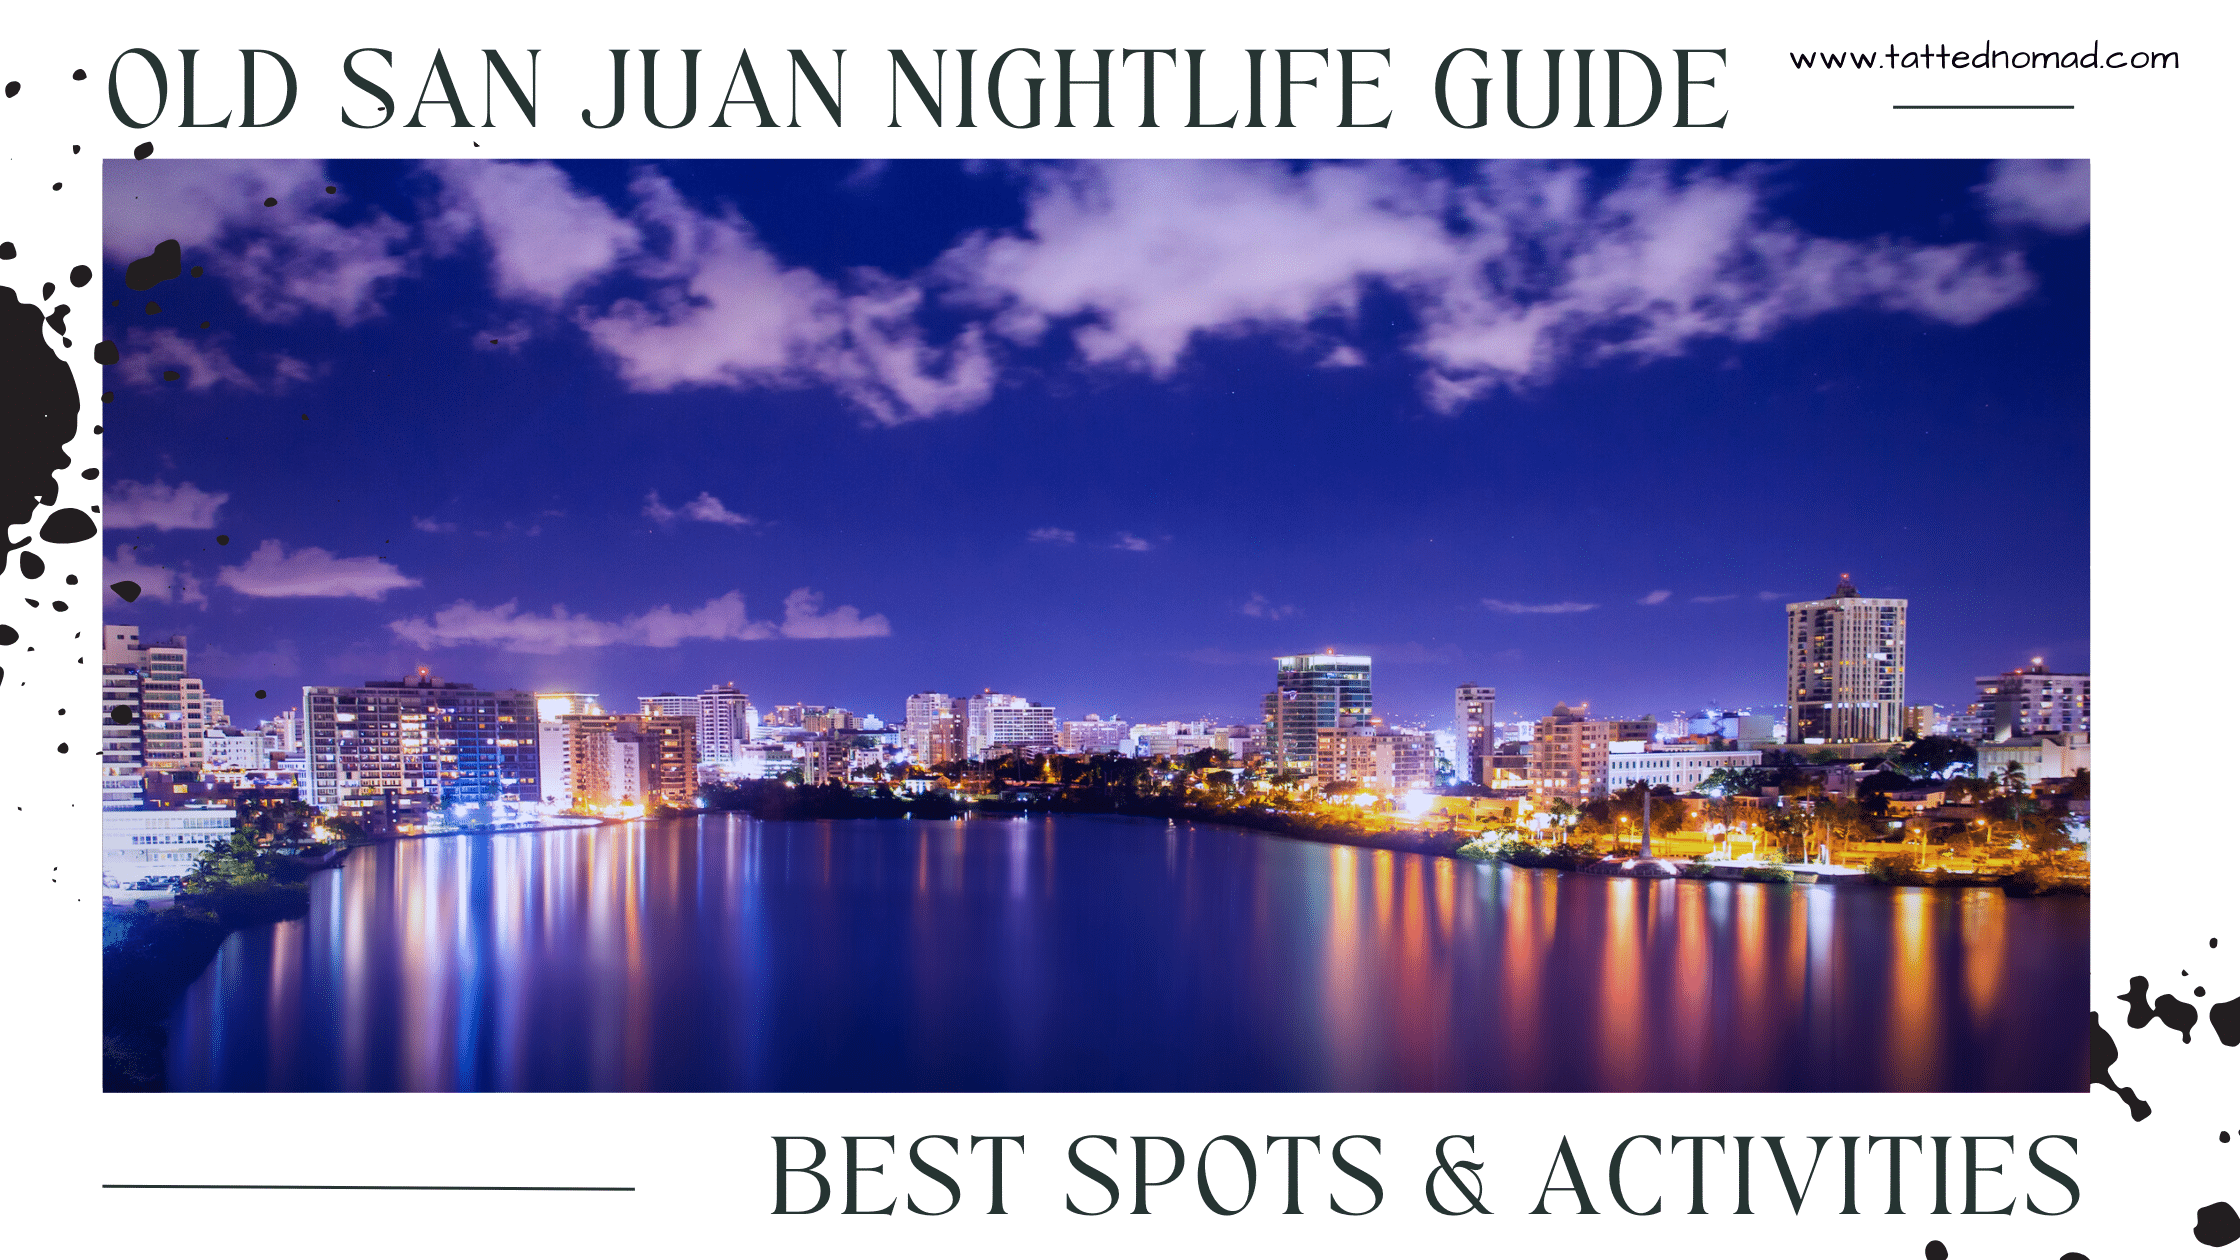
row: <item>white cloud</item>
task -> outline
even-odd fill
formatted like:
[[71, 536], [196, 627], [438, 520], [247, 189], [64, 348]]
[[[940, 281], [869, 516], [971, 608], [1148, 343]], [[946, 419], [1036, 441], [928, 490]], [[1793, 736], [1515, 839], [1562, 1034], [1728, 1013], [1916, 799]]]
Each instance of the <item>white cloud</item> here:
[[521, 611], [516, 600], [484, 610], [464, 599], [432, 615], [388, 622], [388, 628], [400, 639], [424, 649], [465, 645], [490, 646], [527, 654], [554, 654], [564, 651], [619, 646], [672, 647], [689, 640], [732, 641], [880, 637], [892, 633], [884, 616], [863, 617], [853, 605], [820, 612], [821, 595], [800, 587], [787, 596], [782, 624], [750, 618], [738, 590], [710, 600], [698, 609], [680, 613], [667, 603], [617, 621], [601, 621], [555, 605], [550, 614]]
[[640, 245], [640, 230], [596, 196], [576, 191], [565, 173], [546, 162], [440, 161], [427, 166], [441, 183], [440, 214], [430, 222], [430, 233], [439, 248], [449, 248], [470, 233], [478, 233], [490, 251], [493, 288], [501, 298], [555, 304], [606, 272]]
[[1515, 614], [1560, 614], [1584, 612], [1597, 608], [1596, 604], [1570, 601], [1542, 604], [1527, 604], [1514, 601], [1487, 598], [1480, 601], [1492, 611]]
[[925, 298], [920, 288], [866, 269], [853, 274], [845, 288], [807, 268], [786, 266], [761, 244], [753, 228], [734, 209], [706, 215], [688, 204], [667, 180], [649, 171], [633, 181], [634, 214], [649, 238], [660, 241], [625, 264], [628, 271], [653, 287], [647, 296], [618, 299], [601, 313], [582, 312], [577, 321], [629, 388], [649, 393], [693, 387], [830, 387], [884, 423], [893, 423], [976, 407], [992, 393], [995, 371], [978, 328], [969, 326], [945, 349], [928, 346], [915, 318]]
[[1757, 593], [1757, 598], [1762, 601], [1773, 601], [1785, 598], [1783, 593], [1765, 590], [1762, 590]]
[[1294, 606], [1287, 604], [1277, 605], [1268, 600], [1258, 592], [1254, 592], [1240, 610], [1244, 615], [1272, 620], [1279, 620], [1296, 615], [1299, 610]]
[[1720, 595], [1701, 595], [1690, 597], [1690, 602], [1701, 604], [1714, 604], [1728, 601], [1737, 598], [1732, 594], [1722, 594]]
[[289, 554], [278, 539], [265, 539], [243, 565], [220, 568], [216, 580], [219, 585], [256, 598], [341, 598], [382, 599], [389, 591], [421, 586], [421, 580], [404, 576], [390, 563], [374, 556], [338, 557], [323, 548], [306, 547]]
[[1425, 366], [1424, 391], [1431, 404], [1449, 410], [1492, 389], [1541, 382], [1567, 367], [1613, 358], [1643, 360], [1678, 356], [1701, 340], [1757, 341], [1792, 323], [1840, 309], [1874, 309], [1969, 325], [2022, 299], [2034, 284], [2018, 252], [1990, 247], [1816, 237], [1771, 215], [1762, 174], [1638, 165], [1613, 187], [1599, 190], [1584, 167], [1490, 163], [1461, 178], [1434, 168], [1376, 164], [1306, 167], [1244, 162], [1118, 162], [1046, 168], [1038, 173], [1020, 233], [975, 233], [949, 252], [935, 270], [991, 314], [997, 331], [1026, 343], [1059, 329], [1086, 361], [1166, 375], [1196, 337], [1354, 319], [1369, 287], [1383, 285], [1407, 299], [1422, 326], [1409, 349]]
[[409, 522], [416, 531], [436, 534], [453, 533], [459, 529], [457, 523], [442, 521], [436, 519], [413, 516]]
[[515, 320], [499, 328], [479, 330], [474, 336], [472, 344], [479, 350], [517, 351], [532, 338], [532, 330], [525, 321]]
[[144, 483], [127, 479], [110, 482], [104, 491], [103, 518], [111, 529], [139, 527], [162, 530], [215, 528], [218, 509], [231, 498], [229, 492], [200, 490], [192, 481], [173, 486], [160, 480]]
[[1026, 536], [1031, 542], [1061, 545], [1071, 545], [1077, 542], [1077, 534], [1072, 530], [1055, 527], [1043, 527], [1030, 530]]
[[1358, 349], [1349, 345], [1341, 344], [1334, 347], [1317, 365], [1324, 368], [1349, 368], [1365, 366], [1367, 362], [1366, 356]]
[[1669, 600], [1673, 593], [1670, 589], [1657, 589], [1640, 598], [1637, 603], [1647, 606], [1659, 605]]
[[649, 491], [643, 513], [647, 518], [666, 525], [679, 519], [741, 527], [758, 524], [756, 518], [732, 511], [711, 493], [704, 491], [696, 498], [679, 507], [671, 507], [662, 502], [657, 492]]
[[1126, 531], [1121, 531], [1116, 536], [1116, 540], [1112, 545], [1113, 549], [1134, 552], [1143, 552], [1152, 549], [1152, 544], [1147, 540]]
[[319, 374], [311, 365], [284, 353], [272, 355], [268, 378], [261, 379], [239, 365], [230, 352], [230, 336], [214, 334], [196, 340], [168, 327], [129, 331], [116, 370], [119, 385], [141, 388], [162, 384], [165, 370], [179, 372], [181, 386], [192, 391], [208, 390], [221, 385], [251, 393], [278, 392], [290, 385], [311, 380]]
[[779, 629], [784, 637], [798, 639], [846, 639], [889, 636], [892, 631], [884, 615], [863, 616], [853, 605], [843, 605], [828, 612], [820, 611], [823, 596], [803, 586], [791, 592], [784, 602], [784, 619]]
[[383, 313], [379, 299], [392, 282], [412, 271], [411, 230], [379, 209], [349, 225], [328, 216], [349, 209], [348, 197], [324, 192], [329, 181], [316, 161], [147, 161], [113, 167], [104, 182], [104, 248], [113, 261], [130, 262], [167, 237], [178, 239], [191, 265], [202, 261], [252, 315], [268, 322], [284, 322], [315, 311], [348, 326]]
[[[135, 550], [130, 544], [119, 544], [113, 557], [104, 564], [104, 585], [127, 581], [135, 582], [141, 589], [140, 599], [152, 599], [158, 602], [207, 607], [208, 601], [197, 578], [185, 569], [174, 569], [145, 561], [134, 554]], [[106, 597], [122, 602], [122, 597], [110, 590]]]
[[1988, 180], [1975, 190], [1983, 199], [1990, 217], [1998, 223], [2036, 227], [2057, 233], [2071, 233], [2086, 227], [2090, 221], [2090, 163], [2080, 160], [2007, 160], [1990, 163]]

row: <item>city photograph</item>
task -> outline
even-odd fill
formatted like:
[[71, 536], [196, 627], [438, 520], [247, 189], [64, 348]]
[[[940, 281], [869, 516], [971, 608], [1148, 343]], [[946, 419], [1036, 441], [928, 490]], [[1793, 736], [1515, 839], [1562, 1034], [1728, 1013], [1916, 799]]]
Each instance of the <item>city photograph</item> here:
[[2089, 168], [2065, 161], [237, 161], [152, 158], [104, 163], [102, 779], [103, 1087], [133, 1091], [2072, 1092], [2090, 1077]]

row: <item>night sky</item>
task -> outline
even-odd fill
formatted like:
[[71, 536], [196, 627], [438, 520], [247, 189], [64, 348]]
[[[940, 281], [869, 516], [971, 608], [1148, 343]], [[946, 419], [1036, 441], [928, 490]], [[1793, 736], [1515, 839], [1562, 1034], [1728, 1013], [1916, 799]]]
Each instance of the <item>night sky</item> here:
[[[1824, 596], [1847, 571], [1866, 595], [1911, 599], [1910, 702], [1965, 703], [1972, 677], [2043, 657], [2057, 669], [2088, 669], [2087, 196], [2083, 167], [2040, 163], [1466, 164], [234, 163], [107, 163], [108, 368], [108, 574], [149, 588], [135, 606], [109, 596], [107, 619], [188, 638], [195, 668], [241, 723], [279, 711], [298, 688], [431, 671], [484, 686], [596, 691], [623, 710], [640, 694], [734, 680], [762, 707], [805, 699], [899, 720], [910, 691], [1017, 691], [1074, 716], [1256, 718], [1276, 654], [1332, 648], [1374, 655], [1379, 712], [1446, 723], [1459, 681], [1496, 685], [1505, 717], [1581, 700], [1616, 715], [1780, 702], [1784, 600]], [[170, 236], [204, 272], [133, 293], [124, 266]]]

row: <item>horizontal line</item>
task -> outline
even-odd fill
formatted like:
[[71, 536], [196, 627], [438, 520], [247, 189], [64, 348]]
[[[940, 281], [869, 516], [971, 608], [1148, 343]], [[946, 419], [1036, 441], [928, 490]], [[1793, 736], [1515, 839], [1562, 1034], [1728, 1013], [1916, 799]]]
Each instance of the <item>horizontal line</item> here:
[[359, 1190], [382, 1191], [536, 1191], [559, 1192], [631, 1192], [637, 1188], [630, 1186], [480, 1186], [458, 1185], [320, 1185], [298, 1184], [187, 1184], [165, 1183], [104, 1183], [101, 1188], [108, 1189], [267, 1190]]
[[145, 1184], [124, 1184], [120, 1182], [103, 1182], [102, 1190], [636, 1190], [636, 1186], [252, 1186], [248, 1184], [160, 1184], [156, 1181]]
[[1896, 110], [2066, 110], [2077, 108], [2073, 105], [2007, 104], [1936, 104], [1914, 105], [1899, 104], [1891, 107]]

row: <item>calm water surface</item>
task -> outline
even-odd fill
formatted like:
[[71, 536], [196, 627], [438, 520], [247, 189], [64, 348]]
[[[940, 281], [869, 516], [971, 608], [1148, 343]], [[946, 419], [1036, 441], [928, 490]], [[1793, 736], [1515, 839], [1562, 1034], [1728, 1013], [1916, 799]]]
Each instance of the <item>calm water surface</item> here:
[[2084, 899], [2010, 900], [1998, 891], [1779, 887], [1567, 875], [1132, 819], [763, 823], [725, 816], [524, 835], [439, 838], [365, 849], [314, 880], [309, 918], [234, 934], [171, 1021], [171, 1087], [198, 1090], [2083, 1090], [2087, 1076], [2087, 904]]

